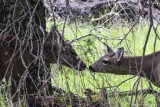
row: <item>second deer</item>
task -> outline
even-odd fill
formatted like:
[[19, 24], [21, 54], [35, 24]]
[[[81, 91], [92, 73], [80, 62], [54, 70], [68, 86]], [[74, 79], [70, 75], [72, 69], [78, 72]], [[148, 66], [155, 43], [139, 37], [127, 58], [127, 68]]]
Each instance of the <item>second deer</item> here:
[[[91, 65], [90, 65], [89, 69], [93, 72], [110, 73], [118, 75], [139, 75], [143, 77], [147, 78], [155, 85], [159, 87], [160, 87], [160, 51], [158, 51], [154, 53], [144, 56], [143, 61], [143, 65], [141, 64], [142, 58], [142, 56], [131, 57], [129, 56], [123, 56], [124, 54], [124, 48], [118, 48], [117, 52], [114, 52], [107, 44], [105, 50], [105, 55], [102, 57], [97, 61]], [[141, 71], [141, 67], [143, 67], [142, 69]]]

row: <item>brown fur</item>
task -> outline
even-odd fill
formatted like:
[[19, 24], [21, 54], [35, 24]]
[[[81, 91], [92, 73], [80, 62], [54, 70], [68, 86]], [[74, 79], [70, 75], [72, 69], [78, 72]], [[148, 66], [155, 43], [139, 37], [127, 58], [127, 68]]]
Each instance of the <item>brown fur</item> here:
[[18, 100], [18, 92], [16, 92], [16, 88], [18, 85], [22, 75], [27, 72], [28, 72], [30, 67], [35, 66], [39, 66], [38, 64], [60, 63], [58, 64], [63, 65], [64, 65], [68, 67], [73, 68], [77, 70], [83, 70], [87, 67], [86, 66], [77, 56], [76, 52], [75, 51], [71, 46], [71, 45], [64, 41], [64, 40], [56, 29], [56, 28], [53, 27], [50, 32], [51, 33], [45, 35], [43, 39], [37, 41], [31, 42], [27, 42], [22, 40], [15, 36], [10, 35], [8, 36], [4, 36], [0, 38], [0, 83], [4, 77], [7, 81], [11, 80], [11, 86], [12, 84], [11, 91], [11, 95], [15, 95], [13, 98], [13, 102], [17, 102]]
[[116, 53], [111, 50], [112, 49], [108, 47], [109, 52], [105, 52], [107, 53], [97, 61], [91, 65], [89, 66], [90, 70], [94, 72], [111, 73], [118, 75], [140, 75], [149, 79], [154, 85], [159, 86], [160, 86], [160, 51], [158, 51], [154, 53], [144, 56], [142, 68], [143, 73], [142, 71], [141, 73], [141, 64], [142, 56], [132, 57], [127, 56], [123, 57], [123, 48], [120, 49], [122, 50], [121, 52], [122, 56], [119, 61], [118, 58], [119, 60], [118, 55], [120, 53], [116, 52]]

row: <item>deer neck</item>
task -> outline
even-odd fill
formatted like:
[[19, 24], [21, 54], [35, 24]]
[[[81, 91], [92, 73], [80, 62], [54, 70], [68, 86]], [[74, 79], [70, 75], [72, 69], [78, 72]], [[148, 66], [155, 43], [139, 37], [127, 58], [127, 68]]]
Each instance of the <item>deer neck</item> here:
[[[143, 59], [143, 64], [142, 61], [142, 56], [132, 57], [124, 57], [121, 62], [121, 66], [120, 69], [122, 69], [117, 71], [121, 74], [125, 74], [124, 75], [126, 74], [133, 75], [139, 75], [141, 73], [141, 76], [150, 76], [152, 69], [153, 68], [155, 68], [156, 67], [159, 62], [160, 64], [160, 51], [144, 56]], [[142, 70], [143, 72], [142, 74], [141, 72]]]
[[121, 67], [119, 68], [123, 70], [119, 70], [118, 72], [125, 75], [125, 74], [134, 75], [138, 75], [140, 73], [141, 61], [142, 57], [124, 57], [120, 65]]

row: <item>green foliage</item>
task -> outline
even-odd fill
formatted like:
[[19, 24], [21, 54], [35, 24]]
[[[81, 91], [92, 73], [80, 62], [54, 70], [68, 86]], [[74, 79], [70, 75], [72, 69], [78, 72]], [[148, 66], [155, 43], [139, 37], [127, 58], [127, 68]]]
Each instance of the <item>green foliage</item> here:
[[[128, 33], [132, 27], [128, 26], [124, 26], [120, 25], [119, 26], [113, 25], [113, 27], [111, 28], [99, 27], [95, 27], [88, 25], [80, 23], [77, 24], [67, 24], [65, 25], [64, 36], [67, 40], [70, 40], [84, 36], [90, 33], [91, 35], [74, 42], [72, 44], [74, 48], [77, 52], [80, 58], [82, 58], [87, 65], [88, 66], [94, 62], [95, 61], [99, 59], [99, 57], [104, 55], [103, 50], [103, 42], [110, 45], [114, 50], [119, 47], [124, 47], [125, 49], [125, 55], [133, 56], [142, 55], [144, 43], [145, 43], [146, 37], [148, 30], [148, 24], [141, 24], [137, 25], [133, 28], [129, 34]], [[122, 84], [118, 87], [114, 87], [112, 86], [116, 86], [125, 80], [132, 77], [132, 76], [127, 75], [123, 76], [119, 75], [107, 74], [96, 73], [94, 74], [92, 73], [88, 70], [81, 72], [69, 69], [69, 68], [64, 67], [60, 70], [56, 71], [54, 66], [52, 69], [54, 76], [52, 79], [53, 85], [56, 85], [68, 91], [71, 91], [81, 96], [85, 96], [83, 91], [87, 88], [91, 89], [96, 92], [98, 93], [100, 88], [105, 87], [112, 87], [110, 88], [106, 88], [107, 90], [112, 91], [122, 91], [135, 90], [136, 88], [141, 90], [143, 89], [147, 89], [149, 86], [147, 81], [145, 78], [141, 78], [138, 87], [134, 86], [138, 78], [138, 77], [129, 80]], [[152, 29], [146, 50], [146, 54], [152, 53], [154, 51], [155, 35], [154, 31]], [[111, 104], [115, 101], [126, 107], [131, 103], [127, 102], [130, 101], [131, 97], [130, 96], [124, 97], [120, 97], [116, 96], [116, 99], [112, 98], [110, 98]], [[154, 98], [156, 98], [152, 95], [147, 95], [144, 100], [144, 101], [146, 105], [151, 104], [155, 104]], [[64, 24], [64, 23], [59, 24], [59, 22], [57, 25], [60, 31], [62, 31]], [[155, 50], [159, 50], [160, 43], [158, 39], [156, 41], [157, 43], [155, 49]], [[155, 90], [160, 90], [156, 87], [154, 87]], [[49, 21], [48, 26], [48, 28], [51, 24]], [[160, 33], [160, 29], [156, 32]], [[128, 34], [127, 36], [125, 35]]]
[[[78, 54], [81, 59], [89, 66], [90, 65], [104, 55], [103, 48], [103, 42], [109, 45], [115, 50], [119, 47], [125, 47], [125, 55], [133, 56], [142, 55], [144, 43], [145, 43], [146, 37], [148, 30], [148, 24], [139, 24], [134, 27], [129, 34], [127, 33], [131, 30], [131, 26], [125, 26], [120, 24], [114, 25], [110, 28], [104, 27], [96, 27], [82, 23], [66, 24], [65, 27], [63, 22], [56, 22], [56, 25], [61, 32], [62, 32], [64, 28], [64, 38], [70, 41], [77, 38], [84, 37], [84, 38], [78, 40], [73, 42], [72, 45]], [[65, 67], [57, 67], [55, 63], [52, 67], [52, 82], [53, 86], [57, 86], [68, 92], [70, 91], [84, 98], [86, 97], [84, 91], [88, 88], [95, 92], [95, 93], [99, 93], [101, 88], [106, 88], [106, 93], [110, 96], [112, 92], [120, 92], [139, 89], [138, 90], [148, 89], [149, 85], [145, 78], [141, 78], [138, 87], [136, 82], [138, 77], [130, 79], [132, 76], [126, 75], [118, 75], [108, 74], [96, 73], [92, 73], [87, 69], [83, 71], [78, 71]], [[155, 106], [155, 99], [154, 95], [149, 94], [144, 97], [144, 95], [138, 95], [138, 97], [132, 96], [120, 96], [116, 93], [114, 97], [108, 97], [108, 101], [113, 107], [117, 107], [119, 104], [124, 107], [129, 107], [132, 100], [132, 104], [136, 100], [136, 105], [140, 104], [142, 98], [144, 98], [144, 106]], [[146, 50], [146, 54], [152, 53], [154, 51], [155, 35], [154, 31], [152, 29]], [[5, 93], [1, 87], [2, 92], [0, 98], [0, 106], [5, 107], [5, 96], [9, 95]], [[156, 51], [160, 49], [160, 43], [157, 38], [156, 43], [157, 43], [155, 49]], [[47, 30], [49, 31], [50, 26], [52, 25], [52, 21], [47, 21]], [[97, 95], [93, 95], [93, 100], [96, 101], [99, 95], [95, 94]], [[152, 86], [155, 90], [159, 91], [158, 87]], [[128, 79], [130, 80], [123, 83], [121, 83]], [[160, 34], [160, 30], [158, 30], [157, 33]]]

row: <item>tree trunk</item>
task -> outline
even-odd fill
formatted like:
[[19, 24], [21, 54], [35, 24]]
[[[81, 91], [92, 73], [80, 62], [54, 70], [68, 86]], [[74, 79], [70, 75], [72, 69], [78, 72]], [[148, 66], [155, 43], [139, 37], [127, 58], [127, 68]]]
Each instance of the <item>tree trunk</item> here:
[[[45, 9], [43, 5], [42, 1], [38, 0], [0, 0], [0, 8], [1, 6], [0, 13], [0, 38], [3, 34], [3, 36], [12, 35], [18, 36], [27, 41], [36, 40], [42, 38], [44, 35], [43, 31], [44, 32], [46, 28], [45, 13]], [[51, 66], [47, 65], [44, 67], [34, 67], [30, 69], [29, 70], [28, 76], [27, 76], [25, 85], [24, 85], [26, 93], [29, 94], [37, 93], [39, 92], [44, 95], [45, 94], [50, 94], [52, 90], [51, 85], [51, 83], [48, 84], [48, 78], [50, 75], [50, 67]], [[44, 90], [39, 90], [42, 89]]]

